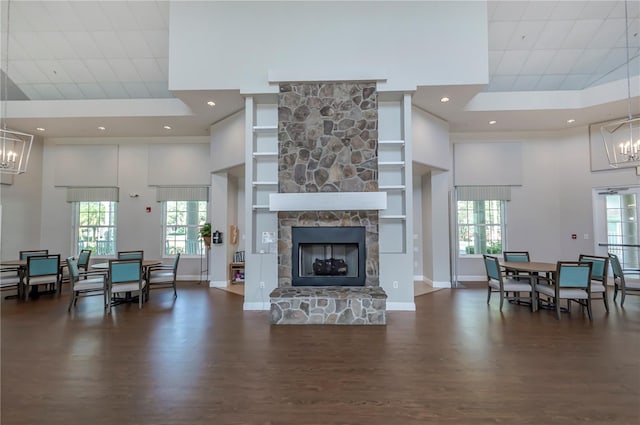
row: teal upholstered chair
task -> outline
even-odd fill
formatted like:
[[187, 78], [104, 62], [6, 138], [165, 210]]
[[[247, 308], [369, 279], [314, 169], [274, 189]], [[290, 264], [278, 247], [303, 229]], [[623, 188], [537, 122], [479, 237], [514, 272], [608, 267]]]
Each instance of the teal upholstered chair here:
[[107, 295], [107, 282], [106, 271], [98, 272], [94, 271], [90, 272], [82, 272], [79, 270], [78, 263], [72, 256], [66, 259], [69, 276], [71, 293], [68, 311], [77, 304], [78, 297], [87, 296], [102, 295], [104, 301], [103, 305], [106, 310], [108, 300]]
[[36, 287], [39, 285], [53, 285], [54, 289], [60, 285], [61, 278], [60, 269], [60, 255], [31, 255], [27, 257], [27, 265], [25, 277], [23, 281], [24, 285], [24, 297], [27, 301], [29, 297], [29, 288]]
[[568, 311], [570, 311], [572, 301], [576, 302], [587, 309], [589, 320], [592, 320], [591, 293], [591, 275], [593, 263], [589, 262], [565, 262], [559, 261], [557, 265], [555, 276], [553, 279], [541, 278], [536, 286], [536, 291], [549, 297], [555, 307], [557, 319], [560, 320], [561, 311], [561, 307], [560, 303], [562, 299], [568, 300]]
[[[581, 254], [579, 257], [579, 262], [590, 262], [593, 264], [591, 278], [592, 279], [591, 288], [592, 299], [599, 297], [603, 299], [606, 311], [609, 311], [607, 285], [609, 265], [609, 257], [587, 255]], [[595, 294], [598, 297], [594, 297]]]
[[132, 251], [119, 251], [117, 254], [117, 258], [122, 260], [127, 259], [138, 259], [143, 260], [144, 255], [144, 251], [142, 250], [134, 250]]
[[[524, 292], [530, 294], [526, 299], [532, 301], [533, 295], [532, 287], [530, 283], [525, 281], [525, 276], [518, 280], [505, 276], [500, 270], [499, 261], [497, 257], [487, 255], [483, 255], [484, 263], [487, 276], [488, 291], [487, 298], [487, 303], [489, 303], [492, 291], [500, 293], [500, 311], [502, 311], [503, 303], [505, 299], [521, 302], [523, 298], [519, 295]], [[531, 301], [531, 305], [532, 309], [536, 306]], [[512, 296], [508, 295], [509, 291], [515, 294]]]
[[88, 249], [82, 249], [78, 255], [77, 262], [77, 266], [79, 270], [88, 271], [89, 269], [89, 264], [92, 251]]
[[138, 299], [139, 307], [141, 309], [144, 297], [145, 281], [143, 277], [142, 264], [142, 259], [109, 260], [108, 299], [109, 297], [108, 307], [108, 311], [111, 312], [111, 305], [113, 300], [114, 294], [126, 293], [125, 297], [130, 297], [133, 292], [138, 292]]
[[149, 296], [149, 292], [151, 289], [163, 287], [172, 287], [174, 292], [174, 297], [177, 297], [176, 278], [177, 280], [177, 271], [180, 258], [180, 253], [178, 253], [175, 258], [173, 264], [169, 265], [162, 265], [152, 266], [148, 268], [146, 282], [147, 297]]
[[621, 306], [623, 306], [625, 301], [626, 295], [640, 295], [640, 278], [631, 278], [624, 273], [617, 255], [609, 253], [609, 256], [613, 272], [614, 282], [614, 301], [616, 301], [618, 291], [622, 292], [621, 302]]
[[23, 270], [19, 267], [3, 267], [0, 271], [0, 290], [2, 291], [15, 289], [17, 292], [17, 298], [20, 298], [21, 294], [21, 289], [22, 277]]
[[43, 249], [41, 250], [27, 250], [19, 251], [19, 256], [20, 260], [26, 260], [31, 256], [38, 255], [36, 256], [48, 255], [48, 252], [49, 253], [47, 249]]

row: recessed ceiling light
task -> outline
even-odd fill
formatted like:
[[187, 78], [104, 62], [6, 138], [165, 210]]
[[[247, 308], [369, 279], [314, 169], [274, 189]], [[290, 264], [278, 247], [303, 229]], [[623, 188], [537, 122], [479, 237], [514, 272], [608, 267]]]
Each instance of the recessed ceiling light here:
[[215, 102], [213, 101], [209, 101], [208, 100], [207, 105], [211, 106], [215, 106]]
[[575, 119], [568, 119], [567, 122], [569, 124], [574, 123], [575, 121]]
[[98, 130], [103, 131], [107, 129], [103, 126], [99, 126], [98, 129]]
[[168, 125], [165, 125], [162, 127], [166, 130], [171, 130], [172, 128], [172, 127]]
[[497, 123], [497, 122], [496, 120], [492, 120], [488, 122], [490, 123], [488, 124], [493, 125]]
[[443, 103], [449, 102], [450, 100], [451, 99], [447, 97], [443, 97], [439, 100]]
[[36, 130], [41, 132], [45, 131], [45, 128], [39, 127], [37, 127]]

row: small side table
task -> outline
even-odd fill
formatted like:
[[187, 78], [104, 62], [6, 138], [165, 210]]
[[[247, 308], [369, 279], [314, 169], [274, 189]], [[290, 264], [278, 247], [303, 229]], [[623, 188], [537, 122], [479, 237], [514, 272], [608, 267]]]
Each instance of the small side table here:
[[229, 264], [229, 280], [230, 284], [244, 283], [245, 263], [243, 262], [233, 262]]

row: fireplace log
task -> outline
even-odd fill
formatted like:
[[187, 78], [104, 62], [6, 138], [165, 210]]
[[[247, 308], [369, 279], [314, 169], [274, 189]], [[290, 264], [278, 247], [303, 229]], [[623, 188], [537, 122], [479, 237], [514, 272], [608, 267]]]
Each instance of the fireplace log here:
[[346, 275], [348, 271], [348, 267], [346, 262], [342, 259], [337, 259], [331, 258], [323, 260], [316, 258], [313, 264], [313, 270], [315, 275], [322, 276], [333, 276]]

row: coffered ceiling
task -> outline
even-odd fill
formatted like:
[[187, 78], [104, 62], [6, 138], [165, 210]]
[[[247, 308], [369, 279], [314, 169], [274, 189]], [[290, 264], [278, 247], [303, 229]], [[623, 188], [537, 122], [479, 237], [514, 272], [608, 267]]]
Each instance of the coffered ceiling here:
[[[238, 92], [197, 92], [173, 93], [168, 90], [169, 1], [3, 1], [4, 25], [9, 4], [8, 47], [3, 54], [2, 70], [8, 70], [9, 84], [2, 90], [13, 99], [27, 99], [33, 101], [76, 101], [102, 99], [154, 99], [181, 112], [163, 114], [153, 117], [103, 118], [99, 116], [68, 118], [56, 117], [55, 113], [38, 117], [9, 119], [10, 125], [22, 131], [34, 132], [35, 127], [45, 128], [46, 137], [85, 136], [167, 135], [164, 125], [172, 126], [171, 135], [207, 135], [209, 125], [242, 108], [243, 100]], [[628, 102], [620, 101], [574, 109], [563, 108], [564, 116], [553, 108], [531, 109], [480, 106], [484, 96], [509, 93], [560, 93], [583, 91], [626, 78], [627, 51], [631, 59], [629, 69], [635, 81], [640, 74], [640, 2], [628, 1], [628, 19], [625, 20], [625, 1], [488, 1], [489, 57], [489, 83], [484, 87], [420, 87], [413, 98], [416, 105], [448, 121], [452, 131], [483, 131], [556, 129], [568, 126], [565, 120], [574, 117], [577, 125], [626, 115]], [[625, 22], [629, 23], [629, 49], [626, 48]], [[443, 95], [452, 100], [445, 104], [439, 101]], [[488, 127], [488, 120], [497, 120], [496, 127]], [[207, 100], [214, 100], [216, 104], [213, 108], [206, 105]], [[51, 108], [50, 102], [42, 102], [42, 109]], [[106, 127], [107, 133], [97, 130], [98, 125]], [[174, 102], [182, 102], [186, 108], [181, 108]]]

